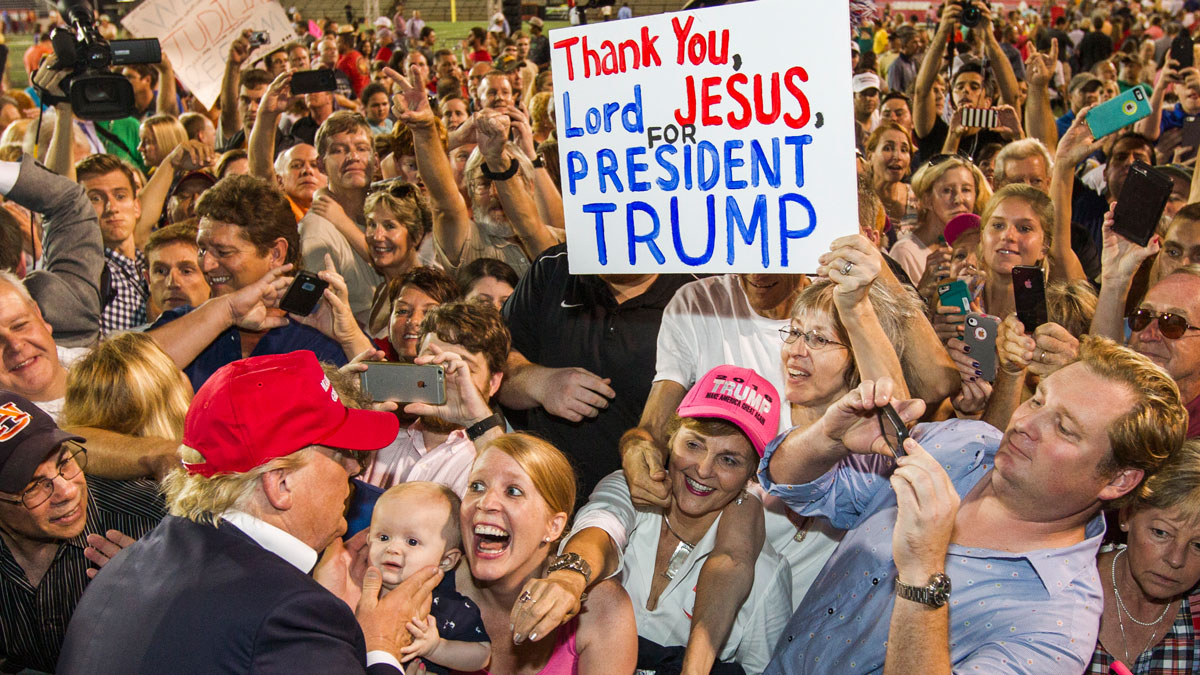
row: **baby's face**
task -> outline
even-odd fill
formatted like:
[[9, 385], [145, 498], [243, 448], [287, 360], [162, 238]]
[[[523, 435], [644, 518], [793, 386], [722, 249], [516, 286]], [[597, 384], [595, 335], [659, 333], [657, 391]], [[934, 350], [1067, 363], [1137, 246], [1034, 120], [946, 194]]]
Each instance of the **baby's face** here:
[[410, 494], [381, 499], [374, 510], [369, 535], [369, 562], [381, 571], [383, 588], [390, 590], [418, 570], [431, 566], [439, 566], [447, 548], [443, 533], [448, 517], [449, 506], [444, 498], [432, 498], [425, 492], [414, 492]]

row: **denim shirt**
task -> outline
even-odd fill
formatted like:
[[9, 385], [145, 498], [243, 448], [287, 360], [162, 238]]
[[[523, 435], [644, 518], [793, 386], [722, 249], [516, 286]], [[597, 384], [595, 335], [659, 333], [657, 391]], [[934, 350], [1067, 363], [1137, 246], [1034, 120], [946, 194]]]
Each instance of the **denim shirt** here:
[[[771, 482], [767, 464], [785, 436], [780, 436], [767, 447], [758, 475], [763, 487], [803, 515], [826, 515], [836, 527], [849, 529], [786, 627], [766, 673], [870, 673], [883, 671], [897, 573], [892, 552], [893, 529], [897, 515], [897, 501], [888, 479], [894, 467], [893, 459], [878, 455], [852, 455], [815, 481], [798, 486]], [[1085, 540], [1073, 546], [1016, 553], [949, 545], [945, 569], [953, 584], [949, 604], [949, 646], [951, 662], [956, 673], [1080, 673], [1088, 662], [1097, 639], [1103, 596], [1095, 559], [1104, 531], [1103, 517], [1097, 514], [1085, 527]], [[1002, 432], [980, 421], [953, 420], [917, 426], [913, 435], [943, 465], [961, 498], [990, 472]]]

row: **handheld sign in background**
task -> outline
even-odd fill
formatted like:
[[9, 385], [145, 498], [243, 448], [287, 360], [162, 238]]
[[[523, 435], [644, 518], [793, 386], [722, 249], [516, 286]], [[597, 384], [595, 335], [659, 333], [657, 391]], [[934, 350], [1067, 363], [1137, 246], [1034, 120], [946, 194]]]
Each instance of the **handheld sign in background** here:
[[146, 0], [120, 21], [133, 36], [140, 38], [159, 38], [163, 52], [167, 55], [179, 80], [207, 107], [211, 108], [218, 97], [230, 43], [245, 29], [268, 32], [271, 39], [268, 44], [254, 49], [246, 63], [247, 67], [256, 59], [293, 39], [293, 27], [281, 5], [274, 0]]
[[571, 273], [670, 272], [814, 272], [817, 258], [836, 237], [857, 232], [857, 203], [847, 2], [759, 0], [734, 5], [553, 30], [550, 34], [562, 186]]

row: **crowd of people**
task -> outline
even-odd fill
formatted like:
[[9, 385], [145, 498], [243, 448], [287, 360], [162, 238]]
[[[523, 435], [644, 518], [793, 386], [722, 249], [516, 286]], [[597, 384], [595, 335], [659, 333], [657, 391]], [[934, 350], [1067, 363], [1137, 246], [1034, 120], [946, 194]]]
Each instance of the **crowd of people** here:
[[[1200, 1], [1091, 0], [1012, 9], [958, 0], [915, 13], [852, 2], [852, 121], [858, 153], [858, 210], [811, 274], [572, 275], [568, 268], [549, 42], [542, 19], [496, 16], [450, 45], [414, 10], [320, 22], [296, 14], [291, 42], [262, 55], [248, 30], [231, 41], [216, 105], [206, 108], [175, 77], [171, 62], [121, 67], [135, 94], [129, 117], [99, 122], [75, 114], [49, 40], [39, 39], [22, 60], [32, 84], [0, 97], [0, 673], [844, 673], [1113, 673], [1167, 675], [1200, 672], [1200, 183], [1200, 78], [1190, 37], [1200, 30]], [[1118, 204], [1133, 172], [1149, 170], [1173, 187], [1147, 243], [1131, 240]], [[444, 397], [382, 395], [369, 378], [410, 365], [438, 375]], [[1088, 115], [1133, 89], [1151, 114], [1096, 138]], [[305, 71], [323, 72], [327, 91], [292, 91]], [[1044, 295], [1027, 304], [1029, 278], [1044, 281]], [[306, 313], [291, 303], [307, 291], [315, 306]]]

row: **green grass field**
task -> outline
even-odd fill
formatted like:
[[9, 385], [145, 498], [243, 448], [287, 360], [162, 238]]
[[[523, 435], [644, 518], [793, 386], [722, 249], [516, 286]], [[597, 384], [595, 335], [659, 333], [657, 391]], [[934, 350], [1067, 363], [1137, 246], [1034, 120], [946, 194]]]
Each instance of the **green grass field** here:
[[[26, 34], [12, 34], [3, 36], [9, 49], [8, 67], [10, 86], [22, 89], [28, 85], [28, 78], [24, 70], [22, 59], [24, 53], [32, 43], [33, 36]], [[438, 38], [437, 44], [438, 48], [457, 49], [461, 40], [467, 36], [472, 26], [487, 26], [485, 21], [460, 21], [456, 22], [440, 21], [431, 21], [426, 24], [433, 27]], [[567, 21], [546, 21], [545, 30], [569, 25]]]

